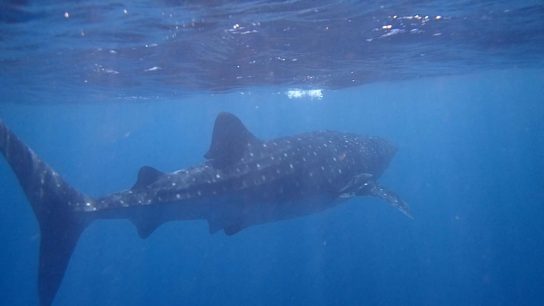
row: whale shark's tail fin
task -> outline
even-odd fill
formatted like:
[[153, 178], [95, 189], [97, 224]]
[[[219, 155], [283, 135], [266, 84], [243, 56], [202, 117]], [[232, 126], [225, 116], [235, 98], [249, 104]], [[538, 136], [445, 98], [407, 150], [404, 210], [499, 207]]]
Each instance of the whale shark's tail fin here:
[[52, 169], [45, 163], [11, 131], [0, 121], [0, 150], [13, 170], [23, 190], [27, 197], [38, 220], [41, 234], [38, 283], [40, 305], [45, 306], [50, 305], [59, 287], [73, 250], [81, 233], [90, 221], [82, 211], [77, 211], [76, 206], [84, 207], [92, 204], [92, 199], [80, 193], [69, 185]]

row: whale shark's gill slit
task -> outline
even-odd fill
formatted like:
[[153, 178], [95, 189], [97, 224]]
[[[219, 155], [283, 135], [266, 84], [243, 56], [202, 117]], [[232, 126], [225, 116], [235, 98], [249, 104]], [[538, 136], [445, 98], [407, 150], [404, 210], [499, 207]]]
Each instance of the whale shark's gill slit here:
[[84, 217], [83, 211], [92, 211], [94, 206], [92, 199], [80, 193], [67, 184], [64, 180], [45, 163], [15, 135], [0, 121], [0, 150], [12, 168], [37, 217], [40, 229], [40, 250], [38, 280], [38, 287], [41, 306], [50, 305], [59, 287], [74, 248], [81, 233], [91, 220], [89, 213]]

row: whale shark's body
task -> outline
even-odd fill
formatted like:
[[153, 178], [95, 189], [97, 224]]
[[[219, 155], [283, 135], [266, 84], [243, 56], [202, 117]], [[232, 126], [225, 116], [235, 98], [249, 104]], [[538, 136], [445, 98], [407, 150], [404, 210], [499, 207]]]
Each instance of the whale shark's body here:
[[46, 306], [51, 304], [61, 282], [72, 252], [82, 231], [94, 220], [120, 218], [132, 220], [141, 237], [146, 238], [159, 226], [167, 221], [200, 219], [207, 220], [211, 233], [222, 230], [228, 235], [232, 235], [249, 226], [307, 215], [332, 207], [351, 197], [369, 195], [379, 197], [409, 216], [407, 205], [393, 193], [379, 186], [376, 181], [381, 175], [397, 150], [383, 139], [328, 131], [309, 133], [266, 141], [260, 140], [247, 130], [238, 118], [228, 113], [222, 113], [216, 118], [210, 150], [205, 155], [207, 161], [201, 165], [167, 174], [147, 166], [141, 168], [135, 185], [130, 189], [98, 198], [92, 198], [75, 190], [0, 122], [0, 149], [15, 173], [39, 221], [41, 235], [38, 285], [41, 305]]

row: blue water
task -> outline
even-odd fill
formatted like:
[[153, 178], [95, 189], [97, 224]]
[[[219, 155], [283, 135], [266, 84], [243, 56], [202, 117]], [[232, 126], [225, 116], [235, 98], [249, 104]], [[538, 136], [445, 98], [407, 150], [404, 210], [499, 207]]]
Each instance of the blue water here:
[[[295, 1], [289, 5], [259, 3], [204, 5], [159, 1], [152, 10], [145, 0], [130, 4], [11, 3], [1, 16], [0, 118], [75, 188], [95, 196], [131, 187], [142, 164], [169, 172], [202, 162], [209, 145], [214, 117], [221, 111], [235, 112], [255, 135], [266, 139], [313, 130], [328, 129], [385, 137], [400, 149], [381, 181], [408, 202], [416, 219], [412, 221], [377, 199], [359, 197], [333, 209], [307, 217], [252, 227], [230, 237], [220, 233], [210, 235], [205, 221], [165, 223], [148, 240], [141, 240], [129, 221], [97, 221], [82, 234], [53, 305], [542, 305], [544, 301], [544, 129], [543, 8], [538, 2], [428, 2], [416, 8], [403, 2], [369, 2], [367, 6], [343, 1], [336, 6]], [[0, 161], [0, 305], [37, 305], [37, 267], [39, 231], [34, 215], [9, 167]], [[326, 37], [315, 30], [344, 19], [347, 11], [357, 26]], [[298, 59], [292, 67], [273, 62], [236, 73], [236, 64], [277, 57]], [[294, 88], [322, 89], [322, 98], [290, 98], [286, 93]], [[403, 25], [392, 22], [393, 10], [399, 16], [430, 15], [429, 22]], [[173, 32], [177, 23], [193, 26], [167, 39], [163, 32]], [[359, 41], [371, 38], [382, 45], [376, 49], [358, 46]], [[288, 36], [278, 34], [286, 23], [298, 25]], [[255, 46], [249, 55], [236, 52], [244, 42]], [[207, 48], [218, 44], [220, 35], [228, 35], [218, 52]], [[257, 20], [248, 34], [235, 33]], [[433, 59], [421, 61], [422, 55], [434, 49]], [[329, 44], [331, 37], [343, 38], [337, 46]], [[353, 56], [336, 56], [340, 50], [353, 52]], [[380, 38], [395, 28], [403, 30]], [[439, 45], [431, 39], [444, 39]]]

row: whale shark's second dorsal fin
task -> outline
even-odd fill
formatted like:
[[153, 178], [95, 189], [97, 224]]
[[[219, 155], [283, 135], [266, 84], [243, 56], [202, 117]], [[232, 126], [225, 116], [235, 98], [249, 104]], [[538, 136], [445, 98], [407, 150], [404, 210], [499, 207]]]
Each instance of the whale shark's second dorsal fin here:
[[132, 189], [142, 189], [156, 181], [160, 176], [164, 175], [164, 173], [154, 168], [147, 166], [143, 166], [139, 171], [137, 180]]
[[243, 124], [239, 118], [230, 113], [223, 112], [218, 115], [215, 122], [210, 149], [204, 156], [209, 159], [212, 165], [217, 168], [223, 168], [239, 161], [242, 157], [248, 145], [259, 141]]

